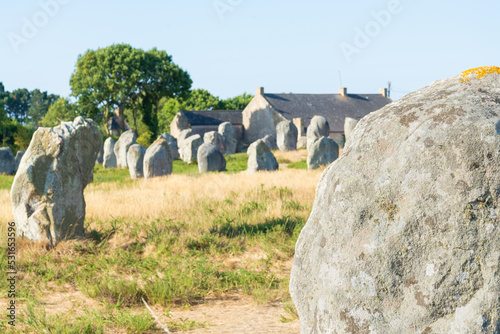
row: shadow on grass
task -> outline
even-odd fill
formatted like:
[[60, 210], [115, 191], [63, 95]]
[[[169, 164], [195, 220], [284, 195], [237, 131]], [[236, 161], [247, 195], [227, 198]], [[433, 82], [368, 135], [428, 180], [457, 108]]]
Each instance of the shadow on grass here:
[[302, 229], [305, 223], [303, 218], [299, 217], [291, 217], [287, 216], [266, 221], [258, 224], [249, 224], [245, 222], [235, 222], [234, 220], [226, 219], [222, 222], [218, 221], [214, 225], [210, 230], [210, 234], [217, 234], [220, 236], [225, 236], [231, 238], [241, 236], [253, 236], [267, 234], [273, 232], [281, 232], [292, 235], [296, 229]]

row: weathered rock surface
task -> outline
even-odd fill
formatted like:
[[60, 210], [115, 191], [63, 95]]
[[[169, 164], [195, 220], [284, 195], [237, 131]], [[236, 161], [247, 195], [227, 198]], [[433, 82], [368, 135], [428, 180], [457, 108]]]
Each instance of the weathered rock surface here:
[[134, 130], [129, 130], [122, 133], [118, 140], [115, 144], [114, 148], [114, 152], [116, 157], [117, 163], [117, 167], [122, 168], [127, 168], [127, 154], [128, 150], [132, 145], [137, 143], [136, 140], [136, 135]]
[[198, 148], [203, 144], [203, 140], [200, 135], [193, 135], [184, 140], [180, 149], [180, 153], [181, 159], [185, 162], [189, 164], [197, 160], [197, 156]]
[[221, 134], [215, 131], [205, 132], [203, 139], [204, 143], [209, 143], [215, 145], [219, 150], [222, 154], [225, 154], [226, 148], [224, 138]]
[[297, 143], [298, 131], [296, 126], [290, 121], [283, 121], [278, 124], [276, 128], [277, 134], [277, 145], [280, 150], [284, 152], [288, 151], [297, 150]]
[[178, 138], [177, 136], [177, 141], [179, 150], [179, 154], [182, 147], [184, 141], [188, 138], [193, 135], [192, 133], [192, 129], [185, 129], [180, 132]]
[[85, 216], [85, 209], [84, 190], [88, 183], [92, 182], [94, 165], [102, 144], [102, 138], [98, 128], [92, 120], [85, 120], [81, 117], [77, 117], [73, 122], [64, 122], [59, 126], [52, 128], [40, 128], [35, 132], [25, 155], [22, 160], [12, 186], [11, 195], [14, 216], [18, 235], [23, 236], [31, 240], [48, 240], [54, 245], [64, 238], [83, 234], [83, 228]]
[[162, 139], [166, 140], [166, 141], [169, 146], [171, 155], [172, 155], [172, 159], [175, 160], [179, 158], [180, 157], [179, 153], [179, 149], [177, 139], [170, 134], [168, 133], [164, 133], [157, 139]]
[[247, 173], [254, 173], [258, 171], [274, 171], [279, 169], [279, 165], [275, 157], [266, 144], [261, 138], [253, 143], [248, 147], [247, 154], [248, 154]]
[[347, 141], [350, 137], [352, 132], [359, 121], [359, 119], [349, 117], [345, 117], [344, 126], [344, 133], [346, 143]]
[[500, 333], [500, 191], [500, 74], [487, 74], [483, 78], [462, 82], [460, 76], [439, 81], [408, 95], [365, 117], [358, 123], [340, 158], [326, 169], [320, 179], [312, 212], [298, 239], [291, 276], [290, 291], [299, 314], [302, 333], [458, 333]]
[[309, 170], [317, 169], [321, 166], [327, 165], [331, 163], [337, 159], [339, 155], [339, 147], [337, 143], [332, 139], [327, 137], [321, 137], [312, 144], [308, 152], [307, 165]]
[[198, 149], [197, 156], [199, 172], [201, 173], [213, 171], [224, 171], [226, 167], [226, 161], [223, 154], [214, 144], [208, 143], [203, 143]]
[[262, 139], [266, 145], [267, 145], [269, 149], [274, 150], [278, 148], [277, 145], [276, 141], [276, 137], [273, 135], [267, 135], [262, 138]]
[[329, 125], [327, 119], [322, 116], [314, 116], [311, 121], [307, 129], [307, 150], [309, 151], [311, 146], [315, 141], [324, 136], [325, 137], [329, 137]]
[[144, 176], [146, 179], [156, 177], [165, 176], [171, 174], [173, 169], [173, 162], [169, 147], [165, 139], [158, 139], [147, 149], [144, 158]]
[[130, 147], [127, 153], [127, 163], [129, 170], [130, 175], [132, 179], [141, 178], [144, 176], [143, 168], [144, 162], [144, 158], [147, 148], [142, 146], [138, 144], [134, 144], [130, 146]]
[[111, 137], [109, 137], [105, 140], [103, 148], [104, 152], [103, 157], [103, 167], [106, 168], [115, 168], [117, 167], [117, 163], [116, 156], [114, 152], [115, 140]]
[[9, 147], [3, 147], [1, 148], [0, 149], [0, 174], [5, 174], [10, 175], [14, 174], [14, 173], [16, 169], [16, 161], [12, 151]]
[[179, 140], [179, 137], [182, 131], [191, 128], [191, 124], [182, 112], [178, 112], [172, 121], [170, 125], [170, 130], [172, 135]]
[[235, 154], [237, 149], [238, 141], [236, 136], [236, 132], [233, 125], [229, 122], [225, 122], [220, 124], [218, 128], [218, 132], [222, 135], [224, 139], [225, 149], [225, 154]]
[[25, 151], [24, 153], [24, 151], [19, 151], [16, 153], [15, 160], [16, 165], [15, 168], [16, 173], [18, 169], [23, 156], [24, 156]]
[[302, 136], [298, 138], [297, 143], [297, 149], [306, 149], [307, 147], [307, 137], [303, 136]]
[[100, 150], [96, 159], [96, 164], [101, 164], [103, 163], [104, 153], [104, 145], [102, 145]]

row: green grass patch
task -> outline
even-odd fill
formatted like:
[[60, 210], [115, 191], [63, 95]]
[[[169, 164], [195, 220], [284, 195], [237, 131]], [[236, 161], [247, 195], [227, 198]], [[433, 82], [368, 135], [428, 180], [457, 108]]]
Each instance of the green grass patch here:
[[14, 177], [15, 176], [11, 175], [0, 174], [0, 189], [4, 189], [9, 190], [11, 189], [14, 178]]
[[226, 171], [229, 173], [237, 173], [243, 171], [247, 169], [248, 155], [245, 153], [238, 153], [231, 155], [227, 155], [225, 156], [226, 162]]
[[291, 163], [287, 166], [287, 168], [298, 169], [307, 170], [307, 160], [305, 159], [303, 159], [297, 162]]

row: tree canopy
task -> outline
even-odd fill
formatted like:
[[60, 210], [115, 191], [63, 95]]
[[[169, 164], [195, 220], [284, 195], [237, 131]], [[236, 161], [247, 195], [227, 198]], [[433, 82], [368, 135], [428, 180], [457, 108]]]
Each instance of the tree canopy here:
[[153, 49], [146, 52], [140, 49], [134, 48], [127, 44], [116, 44], [111, 46], [94, 50], [89, 50], [84, 54], [78, 57], [76, 67], [71, 77], [70, 82], [72, 93], [78, 100], [79, 108], [88, 115], [97, 114], [101, 109], [104, 115], [103, 122], [107, 121], [112, 110], [119, 109], [122, 116], [126, 108], [132, 111], [135, 131], [137, 129], [137, 122], [138, 110], [142, 111], [145, 123], [152, 126], [157, 123], [156, 111], [162, 96], [171, 98], [184, 96], [190, 89], [192, 82], [188, 73], [173, 63], [171, 57], [164, 51]]

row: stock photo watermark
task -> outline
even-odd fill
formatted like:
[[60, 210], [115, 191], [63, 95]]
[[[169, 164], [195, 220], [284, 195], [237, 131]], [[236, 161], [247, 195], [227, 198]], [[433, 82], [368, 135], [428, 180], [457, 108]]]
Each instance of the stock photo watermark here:
[[8, 223], [7, 237], [8, 241], [7, 248], [7, 269], [7, 288], [8, 286], [7, 296], [9, 300], [7, 308], [8, 325], [15, 327], [16, 319], [16, 278], [17, 274], [16, 263], [16, 230], [14, 221]]
[[358, 27], [354, 27], [355, 35], [351, 43], [342, 42], [339, 46], [344, 56], [348, 63], [352, 62], [352, 57], [361, 53], [363, 49], [367, 48], [375, 38], [379, 36], [383, 29], [389, 26], [392, 21], [394, 16], [401, 14], [403, 10], [403, 7], [400, 0], [390, 0], [387, 5], [386, 9], [370, 12], [372, 19], [365, 24], [363, 28]]
[[213, 2], [213, 6], [217, 14], [221, 20], [224, 20], [226, 14], [233, 11], [245, 1], [243, 0], [216, 0]]
[[27, 17], [21, 17], [22, 25], [19, 33], [11, 32], [8, 35], [8, 39], [13, 50], [18, 53], [21, 46], [29, 43], [29, 41], [34, 39], [39, 34], [40, 30], [47, 26], [51, 19], [55, 17], [59, 13], [62, 6], [67, 4], [72, 0], [42, 0], [38, 2], [39, 9], [29, 18]]

